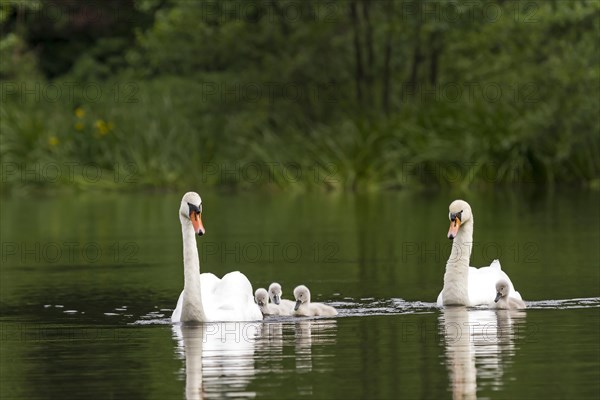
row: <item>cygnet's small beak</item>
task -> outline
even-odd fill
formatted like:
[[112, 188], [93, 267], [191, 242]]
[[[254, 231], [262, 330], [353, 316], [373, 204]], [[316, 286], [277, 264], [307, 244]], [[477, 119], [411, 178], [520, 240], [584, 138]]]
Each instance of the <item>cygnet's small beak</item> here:
[[280, 303], [280, 299], [278, 295], [274, 295], [273, 298], [273, 300], [274, 304], [279, 305]]
[[502, 296], [503, 295], [499, 292], [497, 292], [497, 294], [494, 301], [496, 304]]
[[294, 308], [294, 311], [297, 311], [300, 306], [302, 302], [301, 300], [297, 300]]
[[201, 217], [201, 213], [194, 211], [190, 212], [190, 217], [195, 233], [201, 236], [205, 234], [205, 229], [202, 222]]
[[455, 217], [453, 221], [451, 221], [450, 226], [448, 233], [448, 239], [452, 240], [456, 237], [461, 224], [461, 220], [460, 219]]

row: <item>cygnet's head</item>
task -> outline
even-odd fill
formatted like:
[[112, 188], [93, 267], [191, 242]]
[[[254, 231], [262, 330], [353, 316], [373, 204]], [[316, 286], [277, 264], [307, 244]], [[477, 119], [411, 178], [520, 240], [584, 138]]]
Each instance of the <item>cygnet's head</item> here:
[[294, 290], [294, 295], [296, 302], [296, 306], [295, 304], [294, 310], [298, 310], [298, 309], [302, 303], [303, 304], [310, 303], [310, 292], [308, 288], [304, 285], [298, 285]]
[[279, 305], [280, 303], [281, 298], [282, 294], [282, 289], [280, 284], [276, 282], [273, 282], [269, 287], [268, 293], [271, 300], [274, 304]]
[[195, 233], [201, 236], [205, 233], [205, 229], [202, 222], [201, 218], [202, 210], [202, 201], [199, 195], [195, 192], [187, 192], [182, 198], [179, 212], [182, 223], [183, 224], [188, 222], [186, 221], [190, 221], [193, 227]]
[[262, 288], [260, 288], [255, 291], [255, 301], [259, 306], [260, 307], [266, 306], [268, 303], [268, 299], [269, 297], [266, 289]]
[[499, 280], [496, 284], [496, 291], [497, 293], [494, 302], [498, 302], [501, 298], [504, 298], [508, 296], [510, 290], [508, 282], [506, 280], [502, 279], [503, 280]]
[[453, 240], [458, 234], [459, 230], [461, 226], [471, 221], [473, 217], [470, 205], [466, 201], [462, 200], [455, 200], [450, 204], [449, 209], [449, 218], [451, 222], [450, 227], [448, 233], [448, 239]]

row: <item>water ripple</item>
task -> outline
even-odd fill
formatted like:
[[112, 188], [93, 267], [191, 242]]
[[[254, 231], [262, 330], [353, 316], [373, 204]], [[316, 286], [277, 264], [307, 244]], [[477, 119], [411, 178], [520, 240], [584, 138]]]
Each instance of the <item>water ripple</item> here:
[[[435, 302], [409, 301], [401, 298], [383, 299], [364, 299], [354, 300], [347, 298], [342, 301], [328, 302], [327, 304], [335, 307], [339, 313], [336, 318], [368, 316], [414, 314], [425, 314], [437, 312], [439, 308]], [[527, 309], [567, 309], [596, 308], [600, 307], [600, 297], [551, 300], [526, 301]], [[140, 317], [133, 324], [139, 325], [170, 324], [171, 309], [161, 309], [159, 313], [154, 310]], [[330, 319], [330, 317], [304, 317], [282, 316], [267, 316], [264, 321], [281, 322], [293, 320]], [[490, 308], [486, 306], [470, 307], [477, 310]], [[110, 312], [104, 315], [115, 315]]]

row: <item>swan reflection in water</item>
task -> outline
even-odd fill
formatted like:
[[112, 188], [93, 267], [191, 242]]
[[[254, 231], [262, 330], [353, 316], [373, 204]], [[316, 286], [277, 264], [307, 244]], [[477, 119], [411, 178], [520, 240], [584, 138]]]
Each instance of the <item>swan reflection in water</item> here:
[[446, 351], [446, 362], [449, 373], [449, 378], [454, 399], [477, 399], [477, 390], [489, 385], [496, 390], [502, 386], [503, 380], [504, 368], [515, 353], [515, 339], [518, 335], [520, 325], [524, 324], [525, 312], [514, 310], [507, 310], [469, 309], [462, 307], [447, 307], [443, 309], [439, 317], [440, 332], [444, 340]]
[[262, 323], [248, 323], [228, 322], [226, 323], [210, 323], [191, 325], [173, 325], [173, 331], [174, 337], [177, 341], [177, 353], [185, 359], [186, 399], [192, 400], [210, 397], [211, 392], [217, 394], [231, 392], [239, 393], [245, 391], [254, 374], [254, 362], [255, 342], [261, 331]]
[[[259, 374], [270, 374], [284, 371], [285, 347], [293, 348], [296, 361], [296, 370], [300, 372], [308, 372], [313, 370], [313, 346], [335, 343], [337, 331], [336, 320], [292, 320], [283, 321], [209, 323], [193, 325], [173, 325], [173, 335], [177, 342], [176, 352], [185, 360], [186, 399], [191, 400], [212, 397], [211, 393], [218, 397], [224, 393], [245, 397], [253, 397], [257, 394], [248, 391], [249, 383]], [[312, 392], [312, 387], [302, 388], [304, 393]], [[322, 369], [327, 366], [320, 363], [318, 368]]]

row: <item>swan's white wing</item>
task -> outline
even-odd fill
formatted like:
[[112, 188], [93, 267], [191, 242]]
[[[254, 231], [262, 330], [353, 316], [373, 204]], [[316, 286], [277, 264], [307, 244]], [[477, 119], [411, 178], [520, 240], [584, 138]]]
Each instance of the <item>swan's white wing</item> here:
[[247, 278], [240, 271], [236, 271], [227, 274], [212, 286], [212, 290], [203, 293], [203, 300], [205, 312], [209, 321], [253, 321], [262, 319], [262, 314], [258, 306], [254, 301], [254, 297], [251, 284]]
[[519, 299], [517, 300], [523, 301], [523, 300], [519, 292], [517, 291], [512, 291], [509, 293], [509, 297], [512, 298]]
[[180, 322], [182, 310], [183, 299], [184, 291], [182, 291], [178, 299], [176, 307], [174, 311], [173, 312], [171, 319], [172, 323], [176, 323]]
[[[213, 273], [204, 273], [200, 275], [202, 302], [203, 308], [208, 321], [253, 321], [262, 319], [262, 314], [258, 306], [254, 301], [254, 297], [251, 284], [244, 275], [237, 271], [226, 274], [222, 279], [217, 278]], [[172, 314], [171, 321], [174, 323], [180, 322], [182, 310], [184, 290], [179, 297], [176, 308]]]
[[514, 298], [521, 299], [520, 294], [514, 290], [514, 287], [509, 277], [501, 268], [499, 260], [494, 260], [490, 266], [481, 268], [469, 267], [468, 283], [469, 301], [471, 306], [482, 305], [493, 305], [496, 294], [496, 284], [499, 280], [504, 279], [509, 283], [510, 291], [509, 296]]
[[468, 282], [469, 306], [484, 305], [492, 305], [496, 296], [496, 290], [495, 286], [497, 281], [503, 278], [500, 273], [503, 271], [490, 267], [483, 267], [479, 268], [469, 267]]
[[220, 279], [211, 273], [202, 273], [200, 275], [201, 289], [203, 306], [206, 308], [207, 302], [211, 301], [212, 297], [216, 287], [220, 284], [221, 279]]

